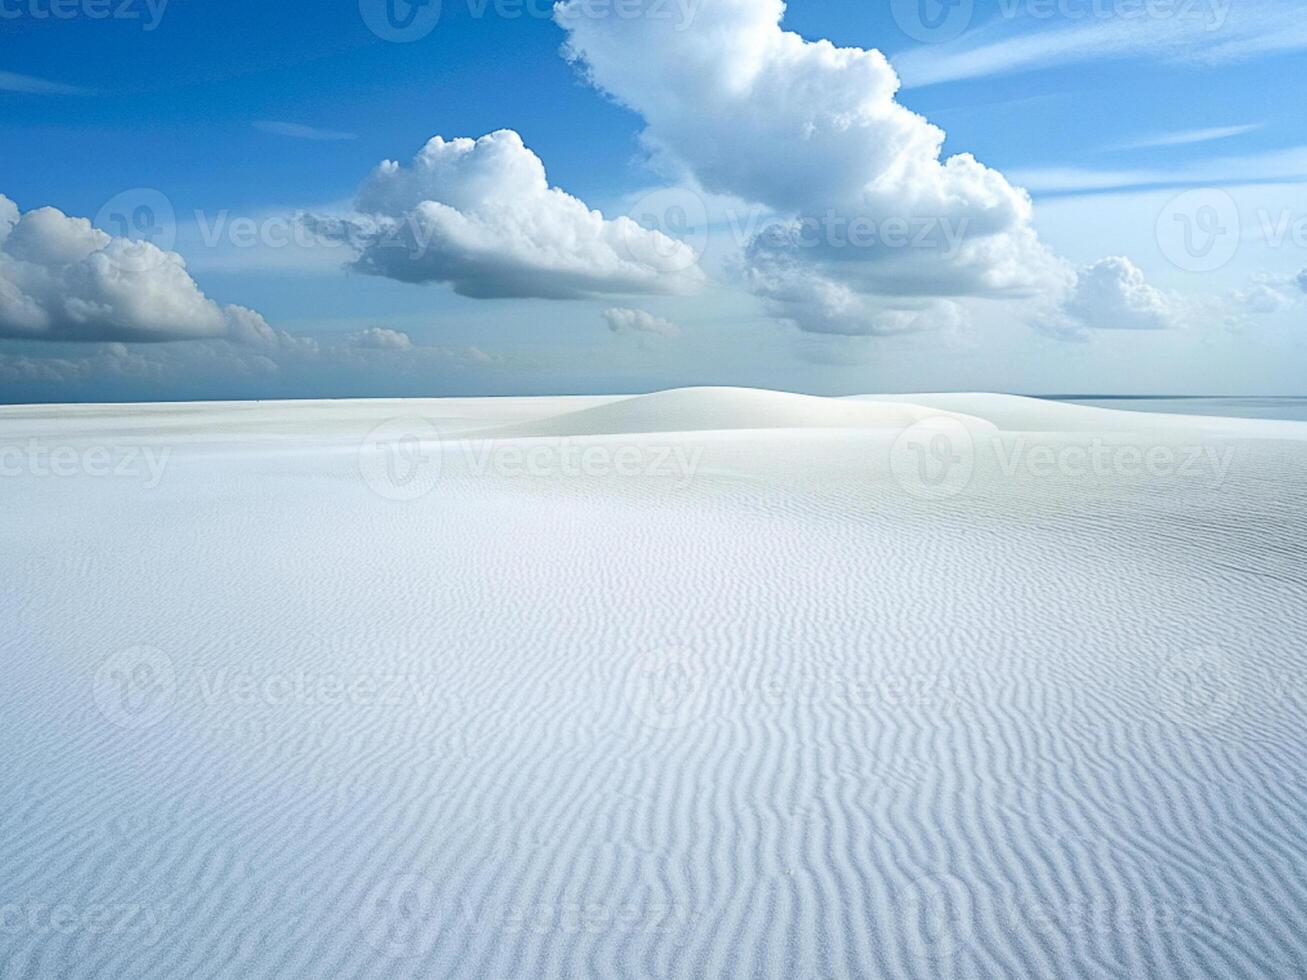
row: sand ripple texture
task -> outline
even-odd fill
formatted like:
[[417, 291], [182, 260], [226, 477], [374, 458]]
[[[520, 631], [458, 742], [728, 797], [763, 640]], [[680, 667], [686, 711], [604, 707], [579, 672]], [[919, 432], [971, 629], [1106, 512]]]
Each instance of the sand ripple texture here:
[[1307, 425], [1146, 416], [983, 395], [837, 399], [703, 388], [627, 399], [523, 399], [1, 409], [0, 560], [0, 976], [7, 978], [355, 977], [572, 978], [1304, 977], [1307, 966]]

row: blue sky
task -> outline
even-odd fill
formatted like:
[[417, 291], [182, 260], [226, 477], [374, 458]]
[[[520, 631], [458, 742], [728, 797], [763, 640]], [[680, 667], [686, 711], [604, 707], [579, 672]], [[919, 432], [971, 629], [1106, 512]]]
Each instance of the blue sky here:
[[[750, 54], [750, 37], [776, 48], [778, 34], [726, 0], [683, 0], [673, 28], [584, 14], [578, 28], [561, 26], [544, 4], [445, 0], [422, 37], [400, 44], [377, 35], [385, 2], [205, 4], [172, 0], [0, 0], [0, 192], [23, 213], [50, 206], [120, 237], [110, 202], [165, 201], [177, 228], [156, 244], [181, 256], [197, 291], [214, 304], [187, 326], [112, 323], [8, 329], [0, 341], [0, 396], [4, 401], [627, 391], [700, 383], [745, 384], [824, 392], [982, 388], [1024, 391], [1303, 393], [1307, 155], [1302, 84], [1307, 31], [1293, 5], [1272, 0], [1004, 0], [994, 3], [794, 1], [780, 26], [806, 40], [886, 53], [904, 85], [896, 101], [944, 130], [943, 158], [971, 153], [1009, 188], [1030, 191], [1032, 216], [988, 203], [979, 223], [1002, 220], [982, 270], [971, 257], [943, 273], [919, 257], [880, 268], [864, 252], [768, 253], [741, 227], [813, 217], [824, 233], [866, 215], [882, 230], [896, 196], [850, 195], [839, 174], [870, 186], [887, 162], [862, 164], [871, 147], [884, 146], [876, 111], [867, 110], [865, 140], [803, 143], [829, 105], [864, 105], [847, 89], [881, 76], [829, 59], [816, 75], [789, 71], [789, 56]], [[406, 268], [353, 265], [355, 238], [331, 248], [278, 245], [298, 215], [345, 216], [379, 161], [410, 162], [432, 136], [477, 138], [508, 128], [522, 137], [494, 188], [470, 208], [530, 210], [513, 185], [518, 152], [541, 160], [549, 182], [611, 220], [639, 210], [645, 193], [661, 187], [703, 203], [704, 227], [687, 229], [664, 213], [654, 223], [699, 251], [700, 282], [654, 262], [655, 285], [591, 268], [578, 295], [540, 299], [557, 267], [477, 261], [476, 286], [446, 270], [470, 261], [465, 253]], [[1217, 268], [1173, 255], [1185, 222], [1239, 239]], [[747, 102], [692, 45], [711, 35], [724, 65], [771, 57]], [[67, 299], [28, 258], [9, 293], [52, 308]], [[266, 327], [241, 341], [217, 311], [231, 304], [256, 312]], [[930, 153], [908, 159], [907, 197], [940, 180]], [[231, 222], [253, 217], [256, 242], [244, 241]], [[458, 189], [426, 186], [426, 200], [447, 203]], [[702, 79], [704, 118], [694, 118], [696, 71]], [[586, 52], [572, 63], [559, 52], [569, 38]], [[1015, 262], [1029, 275], [994, 286]], [[80, 271], [62, 265], [59, 283], [82, 282]], [[661, 0], [631, 0], [648, 19]], [[604, 316], [611, 309], [635, 310], [649, 320]], [[922, 133], [898, 121], [890, 139]], [[795, 57], [825, 58], [809, 43]]]

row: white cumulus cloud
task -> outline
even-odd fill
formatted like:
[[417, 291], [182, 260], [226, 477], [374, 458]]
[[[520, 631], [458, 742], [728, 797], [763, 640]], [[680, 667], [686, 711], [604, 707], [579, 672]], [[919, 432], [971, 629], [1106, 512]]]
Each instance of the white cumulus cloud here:
[[408, 334], [404, 332], [382, 327], [369, 327], [353, 335], [350, 339], [351, 346], [359, 349], [376, 350], [411, 350], [414, 345]]
[[1260, 273], [1253, 276], [1251, 285], [1246, 289], [1234, 291], [1231, 298], [1237, 310], [1263, 316], [1271, 315], [1295, 308], [1304, 302], [1304, 295], [1307, 291], [1307, 269], [1297, 274], [1285, 276], [1266, 273]]
[[1182, 326], [1186, 318], [1186, 305], [1182, 299], [1149, 284], [1143, 272], [1128, 258], [1113, 255], [1079, 269], [1058, 310], [1040, 318], [1039, 327], [1055, 335], [1082, 338], [1093, 330], [1166, 330]]
[[667, 338], [681, 337], [682, 331], [676, 324], [639, 309], [614, 307], [604, 310], [602, 315], [612, 332], [619, 333], [651, 334]]
[[0, 194], [0, 337], [34, 340], [81, 341], [159, 341], [223, 337], [245, 343], [263, 344], [275, 342], [276, 334], [258, 313], [240, 306], [221, 306], [206, 297], [188, 273], [182, 256], [151, 244], [112, 237], [82, 218], [70, 217], [49, 206], [21, 214], [15, 203]]
[[[659, 15], [659, 0], [641, 0], [644, 16], [594, 17], [584, 0], [569, 0], [556, 7], [556, 18], [569, 34], [567, 52], [593, 84], [645, 117], [644, 139], [658, 160], [675, 164], [706, 191], [738, 197], [793, 219], [791, 226], [773, 224], [744, 247], [746, 279], [753, 290], [805, 330], [867, 335], [925, 325], [922, 297], [1024, 296], [1066, 277], [1061, 263], [1040, 243], [1031, 224], [1030, 196], [968, 154], [942, 158], [943, 131], [896, 102], [899, 79], [882, 52], [812, 41], [781, 28], [782, 0], [703, 0], [690, 31], [679, 30], [674, 19]], [[790, 298], [805, 290], [819, 308], [805, 316]]]
[[412, 283], [445, 282], [461, 295], [478, 298], [579, 298], [602, 294], [694, 293], [705, 278], [690, 247], [657, 231], [647, 230], [625, 216], [610, 220], [559, 188], [549, 186], [543, 163], [512, 130], [500, 130], [476, 139], [433, 137], [407, 166], [388, 160], [376, 168], [359, 191], [353, 216], [332, 219], [310, 216], [306, 219], [316, 232], [351, 243], [359, 252], [352, 265], [356, 271]]

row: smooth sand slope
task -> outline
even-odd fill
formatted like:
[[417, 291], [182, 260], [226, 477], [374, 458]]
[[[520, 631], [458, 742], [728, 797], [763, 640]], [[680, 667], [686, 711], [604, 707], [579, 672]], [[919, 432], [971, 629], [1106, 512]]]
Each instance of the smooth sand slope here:
[[457, 977], [462, 978], [1299, 977], [1307, 967], [1307, 425], [1149, 416], [986, 395], [832, 399], [729, 389], [694, 389], [633, 398], [432, 400], [0, 409], [0, 667], [0, 977]]

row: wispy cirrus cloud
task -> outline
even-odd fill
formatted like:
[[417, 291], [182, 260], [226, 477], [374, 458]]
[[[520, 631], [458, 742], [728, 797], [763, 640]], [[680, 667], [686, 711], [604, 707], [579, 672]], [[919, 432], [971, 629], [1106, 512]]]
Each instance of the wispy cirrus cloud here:
[[270, 134], [299, 139], [315, 141], [350, 141], [358, 138], [357, 134], [348, 132], [319, 128], [292, 122], [269, 120], [259, 120], [252, 123], [254, 129]]
[[1130, 188], [1199, 185], [1232, 185], [1307, 178], [1307, 146], [1264, 153], [1216, 158], [1182, 165], [1174, 165], [1163, 168], [1099, 169], [1072, 166], [1033, 168], [1011, 171], [1009, 175], [1013, 182], [1034, 193], [1069, 193]]
[[28, 94], [49, 95], [91, 95], [96, 94], [94, 90], [7, 71], [0, 71], [0, 91]]
[[1165, 148], [1201, 144], [1228, 139], [1254, 132], [1264, 128], [1265, 123], [1254, 123], [1219, 127], [1215, 127], [1158, 133], [1109, 145], [1103, 149], [1111, 152], [1155, 148]]
[[894, 56], [893, 62], [907, 88], [1105, 60], [1148, 59], [1191, 64], [1228, 64], [1273, 54], [1307, 50], [1307, 21], [1296, 4], [1282, 0], [1208, 0], [1191, 4], [1173, 4], [1152, 15], [1143, 5], [1133, 13], [1081, 9], [1080, 16], [1035, 16], [1018, 0], [1002, 0], [1000, 16], [950, 42], [916, 47]]

